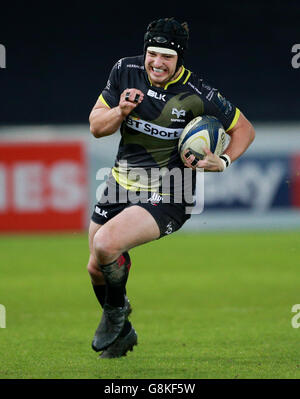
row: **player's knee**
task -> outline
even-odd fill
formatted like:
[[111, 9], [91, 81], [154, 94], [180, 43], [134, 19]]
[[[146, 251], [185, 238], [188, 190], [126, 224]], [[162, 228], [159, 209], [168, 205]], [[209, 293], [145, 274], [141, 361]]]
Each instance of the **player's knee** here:
[[102, 272], [99, 269], [98, 265], [94, 262], [88, 262], [87, 267], [88, 273], [89, 273], [91, 277], [96, 276]]
[[105, 280], [103, 274], [100, 270], [99, 266], [94, 262], [89, 262], [87, 266], [87, 269], [91, 279], [92, 283], [92, 284], [97, 285], [105, 284]]
[[113, 235], [108, 234], [104, 234], [99, 232], [99, 234], [96, 234], [94, 238], [93, 244], [93, 248], [95, 253], [98, 260], [101, 259], [110, 258], [114, 256], [119, 254], [120, 250], [118, 246], [117, 240], [113, 239]]

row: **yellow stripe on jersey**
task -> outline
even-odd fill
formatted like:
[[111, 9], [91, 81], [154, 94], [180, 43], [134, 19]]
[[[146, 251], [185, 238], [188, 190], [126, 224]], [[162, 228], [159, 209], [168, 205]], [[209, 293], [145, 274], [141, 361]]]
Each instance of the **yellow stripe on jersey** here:
[[181, 73], [179, 75], [175, 80], [171, 81], [165, 85], [164, 89], [166, 90], [170, 84], [173, 84], [179, 81], [182, 77], [185, 71], [185, 69], [183, 65]]
[[187, 84], [186, 83], [190, 77], [191, 75], [191, 71], [187, 70], [188, 72], [188, 74], [186, 78], [183, 83], [183, 84]]
[[149, 186], [136, 181], [136, 180], [132, 181], [130, 180], [119, 171], [117, 167], [113, 167], [112, 170], [112, 175], [118, 184], [127, 190], [132, 191], [134, 191], [155, 192], [162, 196], [170, 196], [170, 194], [168, 193], [163, 193], [159, 192], [159, 181], [157, 185], [155, 183]]
[[100, 101], [109, 108], [110, 108], [110, 107], [105, 100], [102, 94], [99, 96]]
[[226, 132], [233, 128], [236, 124], [240, 115], [240, 111], [237, 107], [236, 110], [234, 118], [231, 123], [228, 129], [226, 129]]
[[151, 188], [148, 187], [140, 184], [137, 183], [139, 182], [129, 180], [126, 175], [123, 174], [119, 172], [119, 171], [116, 167], [112, 167], [112, 174], [115, 180], [116, 180], [118, 184], [127, 190], [132, 191], [151, 191]]

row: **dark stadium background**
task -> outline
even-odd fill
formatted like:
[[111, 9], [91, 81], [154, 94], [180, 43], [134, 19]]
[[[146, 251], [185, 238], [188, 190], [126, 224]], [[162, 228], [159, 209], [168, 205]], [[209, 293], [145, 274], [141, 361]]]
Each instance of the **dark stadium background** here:
[[300, 43], [299, 22], [299, 2], [295, 1], [240, 2], [236, 1], [187, 3], [183, 2], [94, 2], [84, 1], [62, 2], [30, 2], [1, 3], [0, 43], [6, 46], [7, 54], [7, 69], [0, 69], [0, 121], [1, 125], [20, 124], [60, 124], [87, 123], [90, 110], [105, 84], [112, 65], [121, 57], [141, 54], [143, 45], [143, 35], [147, 24], [152, 20], [162, 16], [173, 16], [181, 21], [188, 20], [191, 35], [190, 49], [186, 58], [186, 65], [216, 87], [243, 111], [251, 121], [278, 121], [299, 120], [300, 98], [300, 69], [293, 69], [291, 63], [292, 56], [291, 49], [295, 43]]

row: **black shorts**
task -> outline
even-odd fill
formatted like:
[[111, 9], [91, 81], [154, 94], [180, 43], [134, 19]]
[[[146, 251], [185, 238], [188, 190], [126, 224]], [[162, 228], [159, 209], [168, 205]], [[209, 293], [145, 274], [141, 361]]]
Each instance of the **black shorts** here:
[[[143, 201], [130, 201], [130, 192], [114, 181], [116, 192], [117, 194], [115, 198], [107, 200], [109, 187], [106, 187], [99, 202], [95, 205], [91, 220], [98, 224], [103, 225], [126, 208], [137, 205], [147, 210], [154, 218], [160, 230], [160, 238], [170, 234], [181, 228], [184, 223], [189, 219], [191, 215], [186, 213], [186, 204], [179, 203], [171, 203], [170, 199], [164, 202], [164, 198], [165, 197], [153, 192], [143, 192]], [[134, 194], [136, 200], [137, 193]]]

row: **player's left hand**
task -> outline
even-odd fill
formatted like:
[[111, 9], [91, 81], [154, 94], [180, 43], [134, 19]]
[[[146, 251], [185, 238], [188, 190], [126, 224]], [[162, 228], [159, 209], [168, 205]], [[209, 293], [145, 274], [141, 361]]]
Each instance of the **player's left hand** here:
[[192, 153], [188, 158], [185, 155], [190, 150], [186, 150], [184, 154], [186, 160], [186, 162], [184, 163], [186, 167], [192, 168], [194, 170], [200, 169], [204, 169], [204, 171], [217, 172], [222, 172], [224, 169], [224, 165], [221, 159], [216, 155], [211, 152], [208, 148], [204, 148], [204, 151], [206, 155], [203, 160], [199, 160], [195, 165], [195, 157]]

